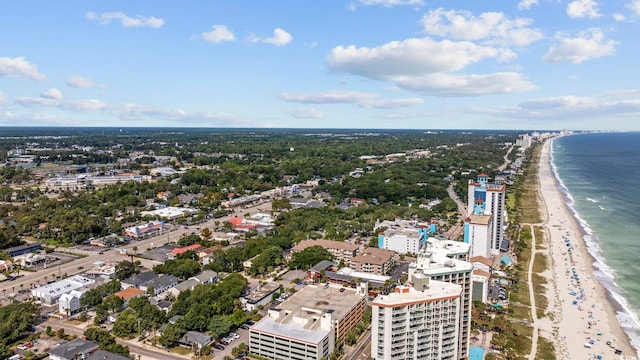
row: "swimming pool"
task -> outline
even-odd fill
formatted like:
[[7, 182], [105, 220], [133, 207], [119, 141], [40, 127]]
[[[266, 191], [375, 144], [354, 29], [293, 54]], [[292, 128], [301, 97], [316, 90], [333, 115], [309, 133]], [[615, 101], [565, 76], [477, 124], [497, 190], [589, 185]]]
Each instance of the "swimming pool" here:
[[471, 346], [469, 350], [469, 360], [482, 360], [486, 351], [483, 347], [479, 346]]

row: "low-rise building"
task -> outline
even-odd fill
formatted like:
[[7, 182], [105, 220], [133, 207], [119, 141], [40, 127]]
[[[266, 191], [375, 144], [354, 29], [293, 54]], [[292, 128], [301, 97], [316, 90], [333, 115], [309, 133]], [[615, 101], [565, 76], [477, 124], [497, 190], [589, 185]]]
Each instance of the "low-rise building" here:
[[136, 239], [162, 234], [165, 229], [164, 221], [152, 221], [145, 224], [131, 227], [125, 229], [125, 236]]
[[122, 355], [103, 350], [98, 350], [91, 354], [88, 358], [88, 360], [132, 360], [128, 357], [126, 357]]
[[209, 344], [212, 340], [211, 336], [200, 332], [194, 331], [188, 331], [178, 340], [178, 344], [191, 348], [194, 346], [200, 349]]
[[79, 311], [81, 307], [81, 299], [87, 289], [83, 290], [74, 290], [68, 293], [61, 295], [58, 302], [60, 314], [72, 315]]
[[250, 311], [257, 309], [260, 305], [265, 305], [271, 301], [274, 293], [275, 294], [279, 293], [280, 288], [277, 284], [273, 283], [269, 283], [263, 286], [259, 286], [251, 291], [246, 295], [241, 297], [240, 300], [244, 306], [245, 310]]
[[97, 351], [99, 348], [98, 344], [90, 341], [77, 338], [60, 345], [50, 350], [49, 351], [49, 359], [54, 360], [84, 360], [89, 358], [91, 354]]
[[176, 219], [194, 214], [198, 211], [194, 209], [179, 207], [174, 207], [170, 206], [167, 207], [150, 211], [142, 211], [140, 216], [148, 216], [157, 219], [164, 219], [168, 221], [171, 221]]
[[131, 287], [117, 292], [112, 295], [119, 297], [123, 300], [123, 307], [126, 307], [130, 300], [131, 300], [137, 297], [141, 297], [145, 295], [146, 293], [145, 291], [137, 288]]
[[148, 292], [152, 289], [154, 295], [158, 295], [170, 289], [178, 284], [178, 280], [175, 276], [171, 275], [163, 275], [152, 279], [139, 285], [138, 288], [143, 291]]
[[394, 259], [395, 251], [370, 247], [365, 249], [362, 253], [352, 258], [351, 265], [352, 269], [359, 272], [370, 273], [379, 275], [383, 275], [389, 272], [395, 264]]
[[147, 282], [159, 276], [154, 272], [150, 271], [146, 271], [141, 273], [132, 275], [128, 278], [121, 281], [122, 288], [125, 289], [131, 287], [138, 288], [142, 284]]
[[359, 246], [351, 243], [339, 241], [320, 239], [317, 240], [307, 239], [299, 242], [291, 248], [291, 253], [299, 252], [313, 246], [319, 246], [325, 249], [334, 256], [334, 261], [338, 262], [343, 262], [347, 265], [350, 265], [353, 258], [357, 253], [359, 249]]
[[78, 275], [76, 275], [69, 278], [61, 280], [35, 288], [31, 290], [32, 296], [48, 305], [56, 304], [62, 295], [70, 293], [75, 290], [78, 290], [89, 286], [95, 284], [95, 280]]

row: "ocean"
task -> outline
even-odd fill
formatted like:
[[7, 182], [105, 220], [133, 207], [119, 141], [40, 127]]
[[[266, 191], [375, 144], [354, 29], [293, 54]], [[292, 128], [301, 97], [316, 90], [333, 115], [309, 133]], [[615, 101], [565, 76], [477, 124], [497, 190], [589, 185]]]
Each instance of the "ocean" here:
[[571, 210], [586, 234], [584, 238], [590, 253], [594, 258], [595, 276], [608, 290], [617, 303], [618, 319], [636, 349], [640, 349], [640, 153], [640, 133], [592, 133], [560, 137], [553, 140], [552, 151], [552, 167]]

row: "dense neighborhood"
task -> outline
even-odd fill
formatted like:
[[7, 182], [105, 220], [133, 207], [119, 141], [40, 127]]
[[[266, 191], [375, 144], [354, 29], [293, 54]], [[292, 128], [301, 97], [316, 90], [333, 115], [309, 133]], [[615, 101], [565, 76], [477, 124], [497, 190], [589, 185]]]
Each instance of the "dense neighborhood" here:
[[428, 132], [362, 133], [247, 132], [206, 134], [195, 132], [156, 133], [133, 129], [125, 135], [112, 129], [107, 135], [85, 130], [43, 136], [17, 128], [15, 134], [0, 139], [4, 151], [0, 168], [1, 322], [20, 324], [0, 336], [0, 355], [13, 359], [129, 359], [213, 358], [218, 359], [389, 359], [393, 358], [466, 359], [474, 346], [486, 348], [488, 357], [503, 358], [519, 339], [505, 338], [509, 325], [486, 320], [517, 311], [508, 301], [518, 275], [519, 231], [513, 210], [514, 192], [535, 143], [552, 134]]

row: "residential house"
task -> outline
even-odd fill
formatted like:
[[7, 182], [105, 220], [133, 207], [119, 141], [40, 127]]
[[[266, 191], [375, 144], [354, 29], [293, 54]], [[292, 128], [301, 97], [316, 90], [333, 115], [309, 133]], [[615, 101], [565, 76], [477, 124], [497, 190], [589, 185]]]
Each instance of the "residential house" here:
[[163, 275], [150, 280], [146, 282], [139, 285], [138, 288], [147, 292], [148, 292], [151, 287], [153, 290], [153, 295], [157, 295], [162, 293], [177, 285], [178, 284], [178, 280], [175, 276], [171, 275]]
[[147, 271], [139, 274], [135, 274], [128, 278], [121, 281], [122, 288], [125, 289], [130, 287], [139, 288], [140, 284], [145, 283], [159, 276], [156, 273], [151, 271]]
[[80, 338], [75, 339], [62, 344], [50, 350], [49, 351], [49, 360], [83, 360], [88, 359], [91, 354], [98, 350], [99, 346], [95, 342], [84, 340]]
[[188, 246], [180, 248], [176, 248], [171, 251], [171, 252], [167, 254], [168, 259], [174, 259], [179, 255], [184, 253], [190, 250], [197, 251], [203, 247], [199, 244], [193, 244]]
[[205, 346], [209, 344], [212, 340], [211, 336], [200, 332], [194, 331], [187, 331], [184, 336], [178, 340], [178, 344], [192, 348], [191, 347], [195, 346], [199, 349], [201, 349]]
[[122, 355], [103, 350], [98, 350], [91, 354], [88, 358], [88, 360], [132, 360], [128, 357], [126, 357]]
[[126, 307], [130, 300], [134, 298], [144, 296], [146, 292], [143, 290], [136, 288], [131, 287], [117, 292], [112, 295], [114, 295], [121, 298], [123, 301], [123, 307]]

